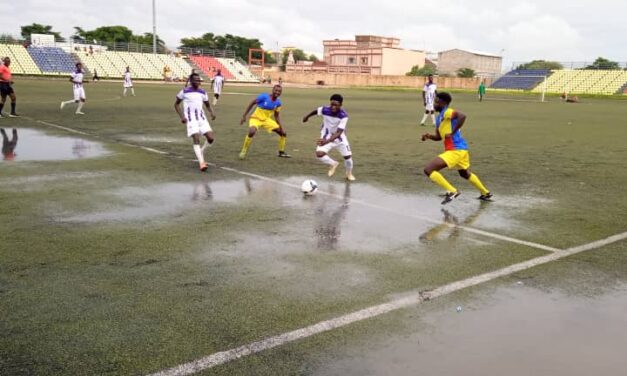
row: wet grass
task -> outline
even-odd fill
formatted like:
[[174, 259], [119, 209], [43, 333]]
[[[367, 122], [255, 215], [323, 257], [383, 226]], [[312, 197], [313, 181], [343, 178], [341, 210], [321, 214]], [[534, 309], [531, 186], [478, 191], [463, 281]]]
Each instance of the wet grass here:
[[[2, 120], [1, 127], [35, 128], [53, 136], [68, 136], [67, 132], [36, 123], [34, 118], [90, 133], [90, 141], [103, 142], [109, 156], [65, 161], [20, 161], [12, 162], [0, 162], [0, 220], [4, 235], [0, 245], [0, 373], [15, 375], [46, 374], [137, 374], [150, 372], [379, 303], [405, 291], [427, 289], [538, 256], [541, 252], [521, 246], [461, 234], [423, 243], [417, 241], [423, 227], [417, 226], [415, 243], [391, 243], [374, 252], [364, 252], [347, 241], [334, 251], [316, 249], [312, 221], [318, 209], [300, 201], [292, 190], [253, 183], [251, 191], [233, 200], [191, 201], [192, 188], [158, 197], [169, 210], [126, 220], [66, 220], [136, 207], [139, 211], [151, 206], [141, 195], [123, 196], [129, 187], [150, 192], [167, 183], [198, 184], [241, 179], [237, 174], [214, 168], [202, 177], [196, 170], [192, 151], [172, 108], [178, 85], [138, 85], [136, 97], [120, 100], [121, 84], [101, 83], [87, 87], [86, 116], [77, 118], [69, 108], [60, 113], [57, 103], [72, 93], [66, 81], [22, 81], [15, 86], [20, 101], [19, 110], [29, 118]], [[508, 204], [498, 198], [537, 200], [538, 204], [509, 206], [510, 219], [521, 226], [498, 232], [558, 247], [574, 246], [624, 231], [627, 202], [618, 195], [627, 184], [624, 117], [627, 113], [624, 102], [590, 99], [581, 104], [506, 102], [476, 102], [471, 94], [457, 94], [453, 105], [470, 116], [464, 132], [470, 143], [473, 168], [496, 194], [495, 210]], [[360, 182], [392, 192], [432, 195], [436, 207], [438, 189], [418, 171], [442, 149], [440, 144], [419, 142], [419, 94], [405, 91], [341, 90], [350, 119], [348, 133], [355, 158], [355, 174]], [[229, 87], [227, 91], [251, 95], [223, 95], [214, 124], [217, 142], [208, 152], [210, 162], [283, 180], [296, 174], [326, 181], [325, 170], [312, 156], [318, 132], [316, 122], [300, 125], [301, 116], [328, 100], [328, 89], [285, 89], [282, 118], [288, 132], [289, 160], [276, 158], [276, 135], [258, 134], [247, 161], [236, 159], [246, 129], [238, 124], [244, 106], [261, 88]], [[345, 338], [383, 331], [401, 331], [403, 325], [377, 319], [307, 340], [303, 348], [291, 345], [210, 371], [221, 374], [309, 374], [304, 355], [341, 345]], [[603, 275], [622, 275], [627, 264], [581, 255]], [[451, 173], [446, 173], [464, 192], [465, 204], [475, 195], [470, 186]], [[127, 142], [170, 152], [166, 157], [121, 144]], [[350, 239], [350, 227], [343, 225], [344, 239]], [[352, 221], [379, 215], [375, 210]]]

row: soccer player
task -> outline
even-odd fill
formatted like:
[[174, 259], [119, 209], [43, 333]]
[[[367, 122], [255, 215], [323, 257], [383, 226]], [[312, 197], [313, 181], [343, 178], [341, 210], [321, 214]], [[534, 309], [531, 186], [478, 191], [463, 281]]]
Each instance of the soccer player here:
[[467, 144], [461, 133], [461, 127], [465, 124], [466, 116], [450, 107], [452, 99], [449, 93], [441, 92], [436, 95], [434, 107], [439, 113], [436, 122], [435, 129], [436, 133], [432, 134], [426, 133], [422, 135], [422, 140], [444, 141], [445, 151], [437, 157], [430, 161], [424, 169], [424, 173], [433, 181], [440, 186], [445, 189], [446, 193], [441, 204], [447, 204], [460, 195], [459, 191], [446, 180], [439, 170], [447, 167], [450, 169], [457, 168], [460, 176], [466, 179], [480, 191], [480, 196], [477, 198], [484, 201], [490, 201], [493, 195], [482, 183], [476, 174], [470, 172], [470, 159]]
[[328, 156], [329, 151], [333, 149], [338, 150], [343, 157], [347, 180], [352, 181], [356, 180], [352, 173], [353, 165], [352, 155], [349, 142], [346, 135], [346, 128], [348, 120], [348, 114], [342, 109], [343, 101], [343, 97], [339, 94], [333, 94], [330, 98], [330, 106], [320, 107], [314, 110], [305, 116], [302, 121], [306, 123], [310, 117], [317, 115], [323, 117], [323, 121], [320, 138], [317, 142], [316, 156], [320, 162], [330, 166], [327, 174], [329, 177], [333, 176], [339, 163]]
[[282, 93], [282, 87], [278, 85], [274, 85], [271, 93], [262, 93], [250, 102], [245, 111], [240, 122], [240, 126], [244, 124], [249, 113], [254, 106], [257, 107], [250, 117], [249, 122], [249, 130], [242, 147], [239, 157], [241, 159], [245, 159], [250, 145], [254, 136], [259, 128], [265, 129], [268, 133], [273, 132], [279, 134], [278, 151], [278, 157], [287, 158], [292, 158], [285, 151], [286, 139], [287, 135], [281, 124], [279, 113], [281, 109], [282, 104], [279, 98]]
[[[201, 81], [199, 75], [195, 73], [189, 76], [190, 86], [184, 88], [177, 94], [174, 106], [175, 110], [180, 117], [181, 123], [186, 124], [188, 137], [192, 137], [193, 145], [193, 149], [199, 163], [199, 167], [201, 171], [207, 171], [208, 165], [204, 159], [204, 148], [211, 145], [214, 141], [214, 135], [211, 127], [205, 115], [203, 108], [203, 103], [211, 115], [211, 119], [215, 120], [216, 117], [211, 108], [206, 91], [200, 88]], [[207, 142], [202, 149], [200, 145], [200, 139], [201, 133], [206, 138]], [[183, 111], [180, 106], [183, 101]]]
[[132, 79], [131, 76], [130, 67], [128, 66], [126, 67], [126, 71], [124, 74], [124, 79], [123, 88], [124, 86], [123, 96], [127, 96], [127, 90], [130, 89], [132, 94], [130, 95], [135, 96]]
[[478, 90], [478, 97], [480, 102], [481, 102], [485, 94], [486, 90], [484, 82], [484, 80], [483, 79], [480, 83]]
[[85, 92], [83, 86], [84, 73], [82, 68], [82, 64], [77, 62], [75, 71], [71, 74], [70, 81], [73, 85], [73, 90], [74, 100], [62, 101], [60, 105], [61, 110], [67, 105], [73, 103], [77, 103], [78, 105], [75, 114], [82, 115], [85, 114], [81, 111], [86, 101]]
[[225, 80], [223, 75], [222, 77], [221, 71], [222, 70], [218, 69], [216, 74], [213, 79], [213, 83], [212, 83], [214, 94], [214, 98], [212, 104], [214, 107], [219, 99]]
[[2, 111], [6, 102], [6, 97], [9, 96], [11, 100], [11, 111], [8, 117], [20, 117], [16, 112], [16, 96], [14, 91], [12, 87], [13, 82], [12, 79], [12, 74], [10, 68], [11, 61], [9, 57], [6, 57], [2, 60], [4, 64], [0, 66], [0, 95], [1, 99], [0, 106], [0, 118], [3, 118]]
[[425, 108], [425, 112], [421, 121], [421, 126], [425, 126], [425, 122], [430, 114], [432, 121], [435, 126], [434, 102], [437, 91], [437, 85], [433, 81], [433, 75], [429, 73], [428, 77], [428, 81], [424, 85], [422, 94], [423, 102]]

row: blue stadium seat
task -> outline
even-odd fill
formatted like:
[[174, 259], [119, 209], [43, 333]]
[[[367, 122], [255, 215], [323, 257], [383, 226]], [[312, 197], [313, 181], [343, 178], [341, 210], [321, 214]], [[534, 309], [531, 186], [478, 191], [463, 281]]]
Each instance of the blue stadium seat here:
[[528, 90], [532, 89], [544, 80], [544, 77], [550, 75], [551, 71], [547, 69], [522, 70], [513, 70], [507, 73], [498, 79], [490, 86], [491, 88], [506, 89]]
[[46, 74], [65, 74], [74, 71], [75, 67], [75, 63], [71, 55], [65, 52], [61, 48], [55, 47], [34, 47], [30, 46], [27, 50], [41, 71]]

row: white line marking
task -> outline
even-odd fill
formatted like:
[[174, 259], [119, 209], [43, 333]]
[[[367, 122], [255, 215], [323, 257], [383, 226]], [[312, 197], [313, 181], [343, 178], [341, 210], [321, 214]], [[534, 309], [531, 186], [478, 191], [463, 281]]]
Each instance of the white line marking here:
[[167, 152], [161, 151], [153, 148], [142, 146], [138, 146], [142, 149], [151, 152], [160, 154], [165, 155], [169, 154], [169, 152]]
[[81, 131], [51, 123], [39, 120], [36, 120], [28, 117], [24, 117], [27, 119], [31, 119], [39, 123], [53, 127], [67, 131], [73, 133], [90, 136], [92, 136], [89, 134]]
[[447, 284], [429, 291], [417, 293], [411, 291], [409, 296], [367, 308], [289, 332], [278, 335], [225, 351], [218, 352], [202, 358], [168, 369], [150, 375], [152, 376], [179, 376], [193, 374], [237, 359], [331, 330], [397, 310], [420, 304], [425, 301], [439, 297], [521, 271], [564, 258], [575, 254], [594, 249], [616, 242], [627, 239], [627, 232], [612, 236], [590, 243], [558, 251], [497, 270]]

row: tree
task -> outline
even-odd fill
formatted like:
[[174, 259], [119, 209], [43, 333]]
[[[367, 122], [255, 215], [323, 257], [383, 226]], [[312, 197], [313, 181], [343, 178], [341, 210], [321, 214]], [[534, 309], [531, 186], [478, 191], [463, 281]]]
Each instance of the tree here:
[[84, 40], [90, 43], [97, 41], [98, 43], [115, 42], [125, 42], [127, 43], [132, 41], [133, 34], [131, 30], [124, 26], [103, 26], [90, 31], [86, 31], [79, 27], [75, 27], [75, 35]]
[[4, 33], [1, 34], [0, 35], [0, 41], [2, 41], [4, 43], [16, 43], [19, 41], [10, 34]]
[[251, 39], [229, 34], [222, 36], [211, 33], [205, 33], [200, 38], [194, 37], [181, 39], [181, 43], [180, 47], [187, 48], [193, 48], [229, 50], [234, 52], [236, 56], [244, 60], [248, 60], [248, 52], [250, 48], [257, 49], [263, 48], [261, 42], [257, 39]]
[[553, 61], [537, 60], [530, 61], [532, 62], [519, 65], [516, 69], [519, 70], [535, 70], [539, 69], [558, 70], [563, 69], [563, 65], [561, 63]]
[[418, 66], [413, 66], [410, 72], [406, 73], [406, 76], [425, 76], [432, 75], [436, 74], [436, 68], [430, 65], [426, 65], [421, 68]]
[[593, 64], [586, 67], [583, 69], [609, 70], [621, 70], [620, 66], [618, 62], [611, 61], [602, 57], [598, 57], [594, 62]]
[[475, 72], [473, 69], [469, 68], [461, 68], [457, 70], [457, 77], [466, 78], [471, 78], [475, 77]]
[[282, 65], [286, 64], [289, 57], [289, 53], [291, 52], [293, 56], [295, 62], [298, 61], [309, 61], [309, 58], [302, 49], [287, 49], [282, 52]]
[[56, 41], [65, 42], [65, 39], [61, 36], [59, 32], [52, 31], [52, 26], [48, 25], [44, 25], [36, 23], [29, 25], [21, 26], [21, 34], [22, 38], [26, 40], [30, 40], [31, 34], [44, 34], [53, 35]]
[[308, 60], [314, 62], [315, 62], [319, 61], [318, 57], [316, 55], [312, 54], [310, 54]]

